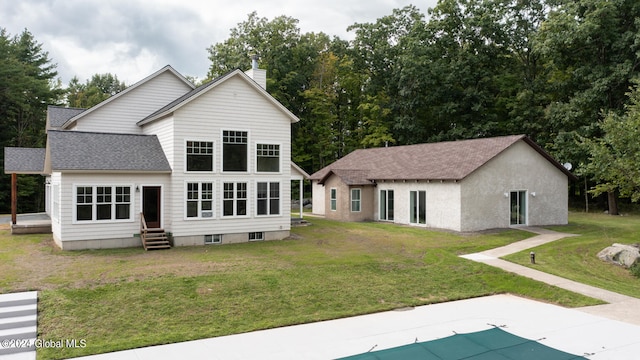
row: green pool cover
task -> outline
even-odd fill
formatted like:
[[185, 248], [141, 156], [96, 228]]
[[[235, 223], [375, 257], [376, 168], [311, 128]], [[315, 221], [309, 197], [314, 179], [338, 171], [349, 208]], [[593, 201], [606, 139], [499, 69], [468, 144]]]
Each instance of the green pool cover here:
[[457, 334], [441, 339], [413, 344], [341, 358], [351, 360], [459, 360], [463, 359], [476, 360], [561, 360], [587, 359], [586, 358], [568, 353], [546, 346], [535, 341], [516, 336], [496, 327], [483, 331], [465, 334]]

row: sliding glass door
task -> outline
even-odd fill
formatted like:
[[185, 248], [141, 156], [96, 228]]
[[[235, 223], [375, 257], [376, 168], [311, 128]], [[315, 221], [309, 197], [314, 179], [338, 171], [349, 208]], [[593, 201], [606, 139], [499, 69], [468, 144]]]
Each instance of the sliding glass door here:
[[512, 191], [510, 194], [510, 225], [527, 225], [527, 206], [526, 199], [527, 201], [526, 191]]

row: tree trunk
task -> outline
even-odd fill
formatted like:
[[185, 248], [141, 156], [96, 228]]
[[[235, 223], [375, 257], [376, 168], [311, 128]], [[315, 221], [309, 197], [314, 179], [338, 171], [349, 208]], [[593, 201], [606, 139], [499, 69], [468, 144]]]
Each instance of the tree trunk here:
[[616, 194], [614, 189], [614, 191], [610, 191], [606, 194], [608, 194], [608, 211], [609, 215], [619, 215], [618, 209], [617, 198]]

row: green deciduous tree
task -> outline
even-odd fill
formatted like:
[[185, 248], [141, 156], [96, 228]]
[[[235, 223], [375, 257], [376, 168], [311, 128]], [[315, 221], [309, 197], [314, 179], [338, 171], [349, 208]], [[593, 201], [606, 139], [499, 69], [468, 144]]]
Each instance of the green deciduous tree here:
[[621, 115], [615, 112], [609, 112], [603, 121], [598, 124], [604, 135], [598, 139], [583, 138], [583, 142], [589, 153], [589, 160], [584, 166], [587, 173], [592, 175], [598, 183], [591, 191], [596, 195], [618, 191], [621, 196], [630, 198], [634, 202], [638, 202], [640, 198], [640, 140], [640, 90], [637, 81], [629, 95], [629, 103], [625, 108], [625, 112]]
[[66, 95], [67, 105], [71, 107], [84, 108], [89, 108], [126, 89], [125, 83], [118, 80], [117, 75], [108, 73], [104, 74], [95, 74], [82, 85], [77, 77], [73, 77], [70, 81], [66, 90]]
[[566, 152], [573, 153], [581, 158], [573, 159], [576, 163], [585, 159], [586, 154], [576, 152], [575, 136], [600, 137], [600, 129], [597, 125], [604, 113], [615, 112], [620, 114], [627, 99], [625, 95], [631, 83], [631, 79], [639, 75], [640, 24], [637, 20], [640, 15], [640, 3], [634, 0], [614, 0], [610, 1], [590, 0], [579, 0], [575, 1], [553, 1], [551, 11], [547, 20], [542, 24], [536, 48], [546, 57], [546, 65], [550, 72], [549, 85], [547, 89], [550, 99], [546, 114], [549, 128], [558, 153]]

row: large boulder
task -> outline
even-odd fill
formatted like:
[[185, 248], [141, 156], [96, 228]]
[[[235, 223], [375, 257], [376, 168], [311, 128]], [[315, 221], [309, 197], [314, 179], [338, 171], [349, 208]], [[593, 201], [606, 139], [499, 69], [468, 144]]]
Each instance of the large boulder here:
[[616, 243], [606, 248], [598, 253], [597, 255], [600, 259], [614, 264], [623, 266], [629, 269], [640, 257], [640, 246], [636, 244], [631, 245], [619, 244]]

